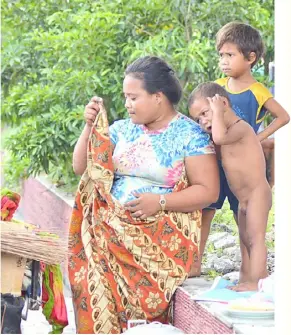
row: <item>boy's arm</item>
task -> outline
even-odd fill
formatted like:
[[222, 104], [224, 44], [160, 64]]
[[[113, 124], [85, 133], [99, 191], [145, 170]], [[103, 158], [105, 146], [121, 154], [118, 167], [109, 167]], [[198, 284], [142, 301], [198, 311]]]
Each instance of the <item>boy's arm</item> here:
[[224, 102], [220, 96], [216, 95], [215, 97], [211, 98], [207, 98], [213, 113], [212, 122], [212, 139], [216, 145], [225, 145], [230, 144], [236, 142], [242, 138], [243, 134], [243, 127], [231, 127], [229, 130], [226, 126], [224, 120], [224, 116], [225, 106]]
[[264, 106], [270, 113], [274, 118], [274, 119], [270, 124], [270, 125], [257, 135], [259, 140], [259, 141], [263, 141], [271, 135], [276, 131], [285, 125], [290, 121], [290, 117], [286, 110], [273, 98], [269, 98], [265, 103]]

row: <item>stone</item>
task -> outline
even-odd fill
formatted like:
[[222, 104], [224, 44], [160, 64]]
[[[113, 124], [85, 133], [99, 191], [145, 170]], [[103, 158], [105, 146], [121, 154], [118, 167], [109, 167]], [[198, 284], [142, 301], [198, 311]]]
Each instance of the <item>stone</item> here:
[[214, 269], [218, 272], [224, 274], [228, 273], [229, 272], [233, 271], [234, 265], [234, 264], [231, 260], [227, 259], [223, 259], [219, 258], [214, 264]]
[[220, 259], [230, 259], [230, 257], [226, 255], [222, 255], [222, 256], [218, 258]]
[[208, 254], [206, 260], [205, 264], [208, 263], [212, 268], [214, 264], [219, 259], [216, 254]]
[[204, 261], [201, 267], [201, 273], [203, 274], [207, 274], [209, 271], [214, 269], [214, 263], [218, 261], [219, 259], [216, 254], [207, 254], [207, 257], [205, 263]]
[[219, 240], [226, 238], [229, 234], [226, 232], [217, 232], [219, 233], [215, 233], [209, 236], [208, 240], [210, 243], [214, 243], [218, 241]]
[[223, 254], [227, 256], [232, 258], [235, 254], [238, 247], [237, 246], [233, 246], [231, 247], [226, 248], [223, 250]]
[[229, 233], [233, 233], [234, 231], [231, 225], [229, 225], [221, 223], [213, 223], [211, 229], [215, 231], [216, 230]]
[[241, 262], [241, 252], [239, 246], [232, 246], [234, 247], [230, 247], [223, 250], [223, 254], [228, 257], [235, 262]]
[[238, 239], [234, 236], [227, 234], [229, 236], [225, 236], [225, 237], [218, 240], [214, 242], [214, 245], [215, 249], [226, 248], [231, 247], [236, 245], [236, 240]]
[[240, 270], [241, 262], [234, 262], [234, 269], [232, 270], [236, 271], [239, 271]]
[[274, 231], [269, 231], [271, 232], [267, 232], [266, 235], [266, 241], [274, 242], [275, 238], [274, 233]]
[[201, 274], [203, 275], [207, 275], [209, 272], [210, 271], [213, 269], [206, 264], [202, 264], [201, 269]]
[[275, 263], [275, 259], [273, 255], [272, 256], [268, 256], [267, 261], [267, 268], [269, 272], [269, 273], [273, 273], [274, 271]]
[[223, 276], [223, 278], [232, 281], [230, 282], [235, 282], [239, 280], [239, 271], [234, 271], [229, 273], [228, 273]]

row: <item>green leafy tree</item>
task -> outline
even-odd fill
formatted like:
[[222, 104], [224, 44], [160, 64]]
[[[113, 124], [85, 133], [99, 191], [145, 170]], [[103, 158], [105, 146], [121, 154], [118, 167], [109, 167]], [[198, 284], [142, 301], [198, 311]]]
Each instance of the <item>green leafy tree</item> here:
[[266, 76], [268, 71], [268, 63], [273, 57], [273, 0], [147, 0], [142, 2], [135, 0], [92, 1], [88, 0], [2, 0], [2, 32], [3, 36], [2, 53], [2, 120], [14, 130], [7, 139], [5, 145], [10, 154], [9, 167], [17, 165], [17, 169], [6, 168], [7, 173], [13, 174], [22, 165], [28, 175], [43, 172], [52, 173], [54, 179], [66, 182], [75, 182], [71, 164], [73, 148], [83, 127], [83, 107], [94, 94], [103, 97], [111, 121], [126, 116], [122, 91], [122, 81], [125, 67], [137, 57], [148, 54], [160, 56], [167, 60], [176, 71], [184, 88], [184, 97], [179, 107], [180, 111], [187, 113], [186, 98], [195, 85], [201, 82], [215, 79], [220, 76], [217, 66], [218, 57], [215, 48], [215, 34], [222, 25], [233, 20], [238, 20], [252, 24], [260, 30], [266, 43], [265, 61], [261, 65]]

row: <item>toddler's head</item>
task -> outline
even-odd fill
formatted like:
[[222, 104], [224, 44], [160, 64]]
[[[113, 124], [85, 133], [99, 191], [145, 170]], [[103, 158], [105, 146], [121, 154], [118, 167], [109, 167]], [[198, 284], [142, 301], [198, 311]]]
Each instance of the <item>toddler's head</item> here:
[[209, 103], [207, 99], [208, 97], [211, 98], [217, 94], [222, 97], [224, 97], [230, 107], [231, 103], [227, 91], [221, 86], [213, 82], [207, 82], [199, 85], [194, 89], [190, 95], [188, 102], [189, 113], [192, 118], [198, 123], [199, 123], [203, 130], [210, 134], [211, 134], [212, 130], [212, 111]]

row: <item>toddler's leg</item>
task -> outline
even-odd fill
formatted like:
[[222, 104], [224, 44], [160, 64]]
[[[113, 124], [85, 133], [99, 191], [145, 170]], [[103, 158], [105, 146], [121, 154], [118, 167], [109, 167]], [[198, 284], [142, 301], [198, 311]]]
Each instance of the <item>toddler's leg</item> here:
[[[228, 199], [229, 200], [230, 208], [233, 212], [233, 216], [237, 225], [238, 225], [239, 231], [240, 231], [239, 225], [238, 224], [238, 216], [240, 216], [240, 220], [242, 223], [241, 225], [245, 232], [246, 218], [246, 217], [244, 213], [242, 213], [238, 200], [232, 192], [227, 184], [225, 188]], [[246, 246], [241, 237], [241, 233], [239, 234], [240, 238], [241, 263], [239, 278], [239, 283], [244, 282], [248, 280], [247, 276], [249, 272], [249, 255]]]
[[[248, 251], [243, 239], [243, 233], [245, 236], [246, 224], [246, 216], [244, 212], [240, 211], [240, 208], [238, 211], [238, 215], [235, 215], [235, 212], [234, 214], [234, 218], [238, 226], [239, 232], [239, 237], [241, 256], [241, 262], [239, 278], [239, 282], [241, 283], [245, 282], [249, 280], [248, 276], [249, 272], [250, 264], [250, 260]], [[239, 222], [241, 222], [239, 227], [238, 221]], [[239, 217], [240, 219], [237, 218]]]
[[209, 234], [212, 221], [216, 211], [215, 209], [204, 209], [202, 212], [202, 217], [201, 234], [199, 250], [199, 259], [195, 261], [194, 259], [194, 262], [191, 268], [189, 275], [189, 277], [196, 277], [201, 275], [201, 265], [202, 259], [206, 244]]
[[247, 282], [239, 284], [234, 290], [238, 291], [257, 290], [257, 286], [259, 279], [267, 277], [267, 250], [265, 244], [265, 235], [269, 211], [271, 207], [272, 199], [271, 191], [267, 184], [263, 186], [254, 191], [248, 200], [248, 203], [246, 209], [246, 215], [245, 228], [244, 225], [244, 220], [240, 221], [243, 211], [239, 217], [240, 233], [243, 241], [247, 248], [250, 258], [250, 264], [248, 278]]

